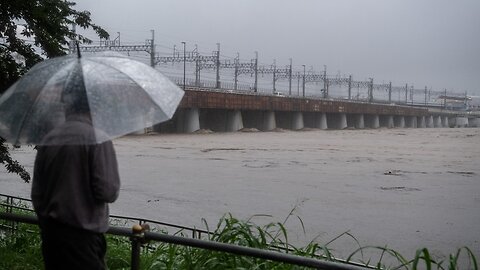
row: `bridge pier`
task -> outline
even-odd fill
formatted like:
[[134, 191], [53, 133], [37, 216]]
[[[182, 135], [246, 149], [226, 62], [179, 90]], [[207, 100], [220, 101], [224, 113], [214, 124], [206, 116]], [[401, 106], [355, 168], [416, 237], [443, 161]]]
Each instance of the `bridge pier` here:
[[[311, 98], [307, 99], [302, 99], [290, 97], [260, 96], [248, 94], [234, 93], [219, 91], [206, 91], [194, 88], [187, 89], [177, 112], [173, 119], [155, 127], [168, 132], [192, 132], [199, 128], [209, 128], [215, 131], [234, 131], [244, 127], [253, 127], [263, 130], [274, 130], [278, 125], [293, 129], [298, 129], [307, 125], [322, 129], [331, 128], [344, 128], [353, 127], [357, 128], [400, 127], [452, 127], [475, 126], [479, 125], [478, 115], [443, 112], [434, 112], [426, 108], [420, 108], [404, 106], [397, 106], [390, 104], [371, 104], [359, 102], [350, 102], [339, 100], [327, 100]], [[437, 115], [422, 116], [431, 113]], [[233, 108], [241, 111], [232, 111]], [[467, 115], [473, 119], [467, 119]], [[273, 110], [268, 112], [264, 110]]]
[[292, 123], [291, 123], [293, 131], [294, 130], [299, 130], [304, 128], [303, 112], [292, 112]]
[[479, 117], [430, 115], [428, 116], [409, 116], [366, 114], [326, 113], [292, 111], [294, 112], [282, 111], [277, 112], [271, 111], [258, 111], [254, 110], [248, 111], [217, 109], [209, 109], [188, 108], [184, 109], [178, 109], [172, 119], [168, 121], [154, 126], [154, 131], [168, 133], [172, 132], [187, 133], [195, 132], [201, 128], [210, 129], [217, 132], [234, 132], [243, 129], [244, 127], [255, 128], [264, 131], [274, 130], [277, 126], [282, 128], [294, 130], [299, 130], [305, 127], [324, 129], [342, 129], [351, 128], [362, 129], [366, 127], [374, 129], [381, 127], [394, 128], [420, 128], [425, 127], [430, 128], [453, 127], [461, 128], [466, 127], [480, 127], [480, 119]]
[[442, 119], [442, 123], [443, 127], [453, 127], [452, 123], [456, 120], [452, 118], [453, 117], [444, 116]]
[[262, 130], [270, 131], [276, 129], [276, 119], [275, 112], [271, 111], [265, 111], [263, 117], [263, 125]]
[[319, 128], [324, 130], [328, 129], [327, 121], [327, 117], [326, 113], [321, 113], [320, 116], [319, 124]]
[[395, 116], [394, 119], [394, 126], [398, 128], [405, 128], [405, 117], [403, 116]]
[[340, 120], [339, 125], [339, 129], [346, 129], [348, 127], [347, 118], [346, 114], [344, 113], [340, 113], [339, 116]]
[[226, 131], [229, 132], [233, 132], [243, 129], [243, 124], [242, 115], [240, 110], [235, 110], [231, 111], [227, 111], [227, 116]]
[[421, 116], [417, 117], [417, 128], [426, 128], [425, 117], [426, 116]]
[[439, 128], [443, 127], [442, 121], [442, 117], [440, 116], [435, 116], [434, 119], [434, 126], [435, 128]]
[[180, 133], [191, 133], [196, 131], [200, 129], [199, 113], [199, 109], [197, 108], [192, 108], [188, 109], [182, 109], [177, 111], [176, 116], [176, 131]]
[[305, 127], [324, 129], [340, 129], [351, 128], [362, 129], [366, 127], [374, 129], [380, 127], [395, 128], [419, 128], [426, 127], [430, 128], [453, 127], [461, 128], [466, 127], [480, 127], [480, 117], [452, 116], [453, 117], [439, 115], [421, 116], [395, 116], [391, 115], [330, 113], [306, 112], [292, 111], [294, 112], [282, 111], [277, 112], [271, 111], [248, 111], [217, 109], [208, 109], [188, 108], [186, 109], [178, 109], [172, 119], [164, 123], [158, 124], [153, 127], [154, 131], [168, 133], [172, 132], [187, 133], [195, 132], [201, 128], [210, 129], [217, 132], [234, 132], [240, 130], [245, 127], [254, 128], [264, 131], [274, 130], [277, 126], [282, 128], [294, 130], [299, 130]]
[[364, 129], [365, 127], [364, 115], [362, 114], [359, 114], [355, 115], [355, 128], [360, 129]]
[[394, 121], [394, 117], [395, 116], [392, 115], [388, 116], [387, 124], [388, 122], [388, 128], [394, 128], [395, 126]]
[[434, 122], [433, 115], [430, 115], [426, 117], [426, 127], [429, 128], [434, 128]]

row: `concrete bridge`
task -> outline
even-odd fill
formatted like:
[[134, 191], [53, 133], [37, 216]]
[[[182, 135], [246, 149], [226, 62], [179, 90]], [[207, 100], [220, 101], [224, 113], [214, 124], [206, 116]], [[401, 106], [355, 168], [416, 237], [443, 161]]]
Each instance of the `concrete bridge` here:
[[370, 128], [429, 128], [452, 127], [480, 127], [480, 113], [477, 114], [390, 104], [372, 103], [344, 100], [306, 98], [268, 95], [249, 92], [236, 92], [230, 90], [218, 91], [192, 87], [188, 87], [176, 113], [170, 121], [153, 127], [154, 131], [161, 132], [169, 132], [188, 133], [203, 129], [207, 129], [217, 132], [232, 132], [247, 128], [253, 128], [263, 131], [269, 131], [278, 128], [296, 130], [306, 128], [329, 129], [342, 129], [353, 128], [357, 129]]

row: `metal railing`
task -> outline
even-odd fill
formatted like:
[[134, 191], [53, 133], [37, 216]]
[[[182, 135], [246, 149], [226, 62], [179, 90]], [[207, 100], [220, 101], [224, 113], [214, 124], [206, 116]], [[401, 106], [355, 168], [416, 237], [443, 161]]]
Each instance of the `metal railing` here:
[[[164, 234], [150, 232], [144, 222], [143, 226], [139, 225], [134, 225], [132, 229], [121, 227], [117, 227], [111, 226], [107, 232], [107, 234], [126, 237], [130, 239], [132, 248], [131, 253], [131, 270], [138, 270], [140, 267], [140, 251], [142, 244], [151, 241], [158, 241], [166, 243], [204, 249], [213, 251], [224, 252], [242, 256], [247, 256], [267, 260], [307, 267], [329, 270], [365, 270], [366, 268], [351, 264], [324, 261], [313, 258], [299, 256], [290, 254], [235, 245], [217, 242]], [[12, 213], [0, 212], [0, 219], [12, 222], [17, 222], [38, 225], [38, 220], [35, 216], [27, 215], [23, 215]]]
[[[131, 227], [110, 226], [107, 234], [125, 237], [129, 238], [131, 242], [131, 269], [135, 270], [139, 269], [140, 263], [140, 253], [142, 246], [149, 248], [150, 246], [146, 244], [150, 241], [154, 241], [203, 249], [234, 254], [242, 256], [248, 256], [256, 258], [291, 264], [299, 266], [310, 267], [319, 269], [334, 270], [338, 269], [347, 270], [376, 269], [378, 268], [354, 262], [349, 262], [334, 258], [330, 258], [335, 261], [328, 261], [273, 251], [253, 248], [200, 239], [202, 235], [212, 235], [213, 233], [205, 230], [141, 218], [114, 215], [110, 215], [110, 222], [117, 220], [121, 220], [125, 226], [128, 223], [134, 223]], [[0, 224], [0, 230], [3, 229], [12, 232], [18, 229], [18, 223], [24, 223], [38, 225], [38, 219], [33, 213], [32, 208], [25, 204], [31, 204], [31, 200], [19, 197], [2, 194], [0, 194], [0, 206], [4, 208], [6, 212], [0, 211], [0, 220], [5, 220], [6, 224]], [[163, 226], [176, 229], [182, 231], [191, 231], [191, 237], [180, 236], [163, 233], [154, 232], [150, 230], [151, 225], [158, 226]], [[31, 215], [14, 213], [15, 210], [28, 212], [32, 213]], [[281, 247], [272, 246], [272, 248], [288, 252], [291, 251]]]
[[[357, 103], [388, 104], [400, 106], [415, 107], [423, 107], [427, 108], [434, 107], [444, 107], [445, 105], [441, 103], [433, 101], [429, 101], [417, 100], [391, 99], [384, 97], [373, 96], [370, 98], [367, 96], [348, 97], [344, 95], [330, 95], [327, 97], [322, 93], [317, 91], [306, 93], [305, 96], [292, 92], [290, 96], [285, 90], [276, 92], [281, 92], [285, 96], [291, 98], [332, 100]], [[203, 89], [201, 90], [216, 92], [216, 91], [242, 94], [259, 95], [267, 95], [272, 96], [274, 92], [272, 88], [264, 87], [259, 87], [255, 90], [252, 84], [237, 84], [236, 90], [233, 82], [225, 81], [220, 81], [219, 87], [217, 87], [217, 82], [213, 80], [201, 80], [197, 81], [194, 79], [187, 77], [185, 80], [185, 88], [190, 90], [195, 89]], [[168, 78], [181, 87], [183, 87], [184, 79], [183, 77], [173, 76], [168, 76]], [[384, 90], [373, 89], [381, 92]], [[398, 89], [394, 91], [399, 91]]]
[[[123, 227], [127, 226], [131, 226], [134, 224], [139, 224], [141, 225], [147, 223], [149, 224], [151, 228], [160, 228], [170, 230], [181, 231], [185, 231], [189, 232], [192, 238], [200, 238], [204, 235], [211, 235], [211, 232], [193, 227], [184, 226], [170, 223], [157, 221], [155, 220], [136, 217], [116, 215], [109, 215], [110, 219], [109, 223], [115, 225], [123, 224]], [[7, 213], [13, 213], [14, 210], [17, 210], [34, 213], [33, 208], [30, 199], [14, 196], [3, 194], [0, 193], [0, 207], [3, 207]], [[3, 226], [0, 224], [0, 228]], [[10, 225], [9, 228], [13, 228]]]

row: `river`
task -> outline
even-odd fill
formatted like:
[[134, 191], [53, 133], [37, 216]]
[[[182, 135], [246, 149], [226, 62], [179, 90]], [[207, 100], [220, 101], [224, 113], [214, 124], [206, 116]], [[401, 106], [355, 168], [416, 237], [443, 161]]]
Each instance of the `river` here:
[[[316, 242], [325, 243], [348, 230], [363, 245], [386, 245], [411, 258], [417, 248], [428, 247], [435, 256], [444, 256], [463, 246], [467, 246], [480, 256], [480, 129], [440, 129], [392, 129], [284, 131], [189, 134], [158, 134], [123, 137], [114, 141], [119, 162], [122, 185], [120, 197], [111, 207], [111, 213], [143, 217], [178, 224], [203, 228], [202, 218], [206, 219], [211, 228], [216, 226], [218, 219], [226, 213], [245, 219], [257, 214], [267, 214], [272, 216], [253, 218], [259, 225], [274, 221], [283, 221], [293, 209], [293, 214], [286, 223], [291, 241], [298, 244], [304, 244], [316, 237]], [[28, 198], [30, 187], [14, 175], [6, 173], [3, 166], [0, 170], [0, 192]], [[13, 150], [14, 156], [31, 172], [33, 168], [34, 151], [30, 146]], [[355, 249], [355, 241], [346, 235], [330, 245], [342, 256]], [[304, 232], [297, 216], [301, 218], [305, 228]]]

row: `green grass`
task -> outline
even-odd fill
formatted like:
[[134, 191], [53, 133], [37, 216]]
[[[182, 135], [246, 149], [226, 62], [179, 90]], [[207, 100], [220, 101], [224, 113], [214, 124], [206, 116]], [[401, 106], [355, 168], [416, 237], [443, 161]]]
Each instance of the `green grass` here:
[[[274, 222], [259, 226], [251, 220], [240, 220], [229, 214], [220, 219], [212, 235], [205, 235], [203, 239], [262, 249], [266, 249], [325, 260], [336, 260], [334, 250], [329, 247], [332, 243], [343, 237], [348, 237], [354, 240], [354, 245], [359, 247], [343, 260], [350, 261], [362, 262], [380, 269], [439, 269], [443, 270], [466, 269], [478, 269], [476, 258], [472, 250], [466, 247], [457, 250], [445, 258], [434, 258], [428, 249], [422, 248], [417, 250], [414, 258], [408, 259], [396, 251], [387, 247], [369, 246], [361, 246], [358, 240], [348, 232], [342, 234], [322, 245], [314, 241], [303, 247], [297, 247], [290, 244], [285, 224], [290, 215], [282, 222]], [[141, 255], [141, 269], [268, 269], [308, 269], [301, 267], [259, 259], [163, 243], [151, 242], [148, 248], [144, 248]], [[20, 224], [17, 232], [0, 231], [0, 269], [43, 269], [38, 227], [32, 225]], [[110, 269], [130, 269], [130, 240], [125, 237], [107, 236], [108, 247], [107, 256], [107, 264]], [[369, 258], [364, 254], [376, 254]], [[181, 230], [177, 235], [185, 235]], [[208, 229], [208, 224], [204, 223]]]
[[40, 238], [38, 230], [38, 227], [33, 225], [19, 224], [18, 230], [14, 233], [0, 231], [0, 269], [20, 270], [35, 269], [43, 269], [43, 263], [40, 246]]

